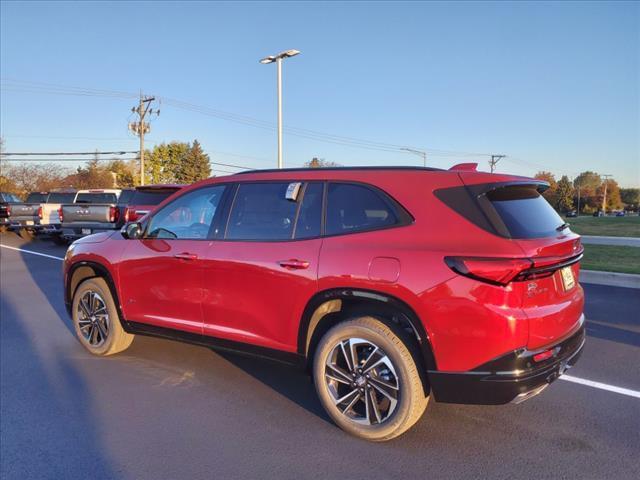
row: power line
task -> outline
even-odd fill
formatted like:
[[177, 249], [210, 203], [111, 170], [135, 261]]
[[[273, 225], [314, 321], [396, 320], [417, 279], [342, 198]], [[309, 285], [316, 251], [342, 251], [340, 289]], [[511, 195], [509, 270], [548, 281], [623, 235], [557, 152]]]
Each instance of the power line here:
[[32, 156], [36, 155], [53, 156], [62, 155], [62, 156], [85, 155], [120, 155], [138, 153], [137, 151], [95, 151], [93, 152], [30, 152], [32, 153], [25, 152], [3, 153], [2, 152], [2, 156]]
[[74, 158], [9, 158], [4, 158], [4, 156], [0, 158], [2, 161], [17, 162], [79, 162], [102, 161], [109, 161], [118, 160], [125, 161], [138, 160], [138, 157], [128, 158], [120, 158], [116, 159], [110, 158], [111, 159], [103, 158], [92, 159]]

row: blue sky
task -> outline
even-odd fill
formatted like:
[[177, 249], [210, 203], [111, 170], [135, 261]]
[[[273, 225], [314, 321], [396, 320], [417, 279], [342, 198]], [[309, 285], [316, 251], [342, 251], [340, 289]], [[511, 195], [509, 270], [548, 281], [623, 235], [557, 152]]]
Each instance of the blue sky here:
[[[275, 167], [275, 65], [259, 65], [259, 58], [293, 47], [303, 54], [284, 63], [284, 125], [290, 127], [392, 145], [427, 149], [430, 166], [447, 167], [457, 162], [478, 160], [485, 169], [487, 158], [469, 153], [508, 154], [498, 170], [529, 175], [542, 168], [570, 176], [587, 169], [614, 175], [623, 186], [640, 186], [640, 9], [637, 2], [536, 3], [302, 2], [217, 3], [195, 2], [1, 2], [2, 133], [7, 151], [136, 150], [138, 141], [125, 129], [135, 98], [51, 94], [52, 87], [26, 87], [28, 82], [128, 92], [139, 91], [206, 107], [207, 116], [163, 101], [160, 116], [153, 124], [149, 142], [199, 139], [214, 161], [256, 167]], [[296, 166], [316, 156], [346, 165], [421, 164], [419, 157], [370, 143], [365, 148], [322, 141], [284, 133], [284, 166]], [[212, 109], [266, 122], [261, 128], [212, 116]]]

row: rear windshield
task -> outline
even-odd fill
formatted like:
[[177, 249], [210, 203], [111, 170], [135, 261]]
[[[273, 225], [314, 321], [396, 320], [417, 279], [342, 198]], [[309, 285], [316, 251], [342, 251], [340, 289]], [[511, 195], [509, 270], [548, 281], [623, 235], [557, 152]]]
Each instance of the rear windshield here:
[[25, 203], [45, 203], [47, 200], [48, 194], [46, 193], [33, 192], [28, 195]]
[[167, 198], [175, 192], [175, 190], [162, 190], [156, 189], [152, 190], [151, 189], [147, 190], [137, 190], [133, 193], [132, 197], [128, 202], [128, 204], [133, 205], [157, 205]]
[[122, 190], [118, 199], [118, 204], [121, 205], [127, 205], [133, 194], [135, 190], [131, 189], [126, 189], [128, 190]]
[[76, 199], [76, 203], [93, 204], [109, 204], [117, 202], [117, 197], [115, 193], [79, 193]]
[[8, 193], [2, 193], [1, 195], [0, 193], [0, 198], [3, 202], [12, 203], [18, 203], [21, 201], [20, 200], [16, 195]]
[[564, 223], [561, 218], [538, 191], [535, 186], [508, 186], [510, 187], [499, 188], [487, 193], [487, 197], [505, 225], [512, 238], [520, 239], [535, 238], [554, 236], [558, 233], [556, 229]]
[[62, 203], [73, 203], [75, 198], [76, 194], [75, 192], [68, 193], [58, 192], [51, 192], [47, 200], [47, 203], [53, 203], [57, 204]]

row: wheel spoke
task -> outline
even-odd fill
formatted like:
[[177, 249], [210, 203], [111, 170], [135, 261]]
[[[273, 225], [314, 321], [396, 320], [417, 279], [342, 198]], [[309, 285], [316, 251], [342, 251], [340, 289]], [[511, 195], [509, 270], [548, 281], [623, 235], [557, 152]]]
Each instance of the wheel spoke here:
[[356, 394], [356, 396], [359, 396], [359, 390], [357, 389], [353, 389], [355, 390], [352, 390], [341, 398], [337, 399], [334, 398], [334, 402], [337, 406], [338, 405], [350, 399], [352, 395]]
[[327, 364], [326, 367], [332, 371], [330, 372], [324, 372], [328, 377], [341, 383], [349, 385], [352, 383], [352, 379], [347, 372], [344, 372], [340, 367], [331, 364]]
[[352, 364], [352, 361], [350, 357], [345, 349], [344, 342], [340, 342], [340, 347], [346, 363], [349, 370], [352, 372], [355, 370], [354, 364]]
[[361, 399], [361, 396], [358, 392], [358, 395], [354, 397], [352, 401], [347, 405], [347, 407], [342, 410], [343, 415], [344, 414], [348, 411]]
[[391, 401], [395, 402], [396, 400], [393, 395], [388, 392], [374, 381], [373, 380], [370, 384], [373, 388], [389, 399]]
[[351, 357], [353, 369], [354, 373], [358, 368], [359, 364], [358, 354], [357, 353], [357, 349], [355, 348], [356, 342], [354, 339], [349, 339], [348, 342], [349, 350]]
[[79, 304], [82, 310], [86, 317], [90, 317], [91, 316], [88, 305], [86, 304], [86, 300], [84, 297], [80, 300]]
[[97, 326], [102, 339], [105, 340], [106, 340], [107, 334], [107, 327], [102, 324], [101, 320], [97, 320], [96, 323]]
[[364, 362], [362, 366], [363, 371], [366, 372], [368, 371], [368, 365], [373, 358], [375, 354], [379, 351], [379, 348], [376, 346], [368, 356]]
[[373, 376], [369, 377], [369, 382], [378, 384], [381, 388], [386, 388], [398, 391], [399, 389], [398, 387], [381, 379], [381, 378]]
[[381, 416], [377, 399], [375, 392], [373, 389], [368, 389], [368, 395], [370, 399], [372, 406], [373, 411], [375, 415], [376, 419], [378, 423], [381, 423]]

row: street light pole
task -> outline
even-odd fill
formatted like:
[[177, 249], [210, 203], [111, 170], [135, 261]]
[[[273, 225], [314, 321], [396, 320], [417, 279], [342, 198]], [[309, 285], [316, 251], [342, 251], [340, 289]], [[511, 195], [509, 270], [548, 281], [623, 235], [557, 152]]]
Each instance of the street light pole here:
[[278, 169], [283, 169], [283, 161], [282, 157], [283, 153], [282, 146], [282, 135], [283, 137], [282, 128], [282, 58], [278, 57], [276, 62], [277, 66], [277, 119], [278, 155]]
[[404, 147], [400, 149], [419, 156], [423, 157], [423, 164], [425, 168], [427, 165], [427, 152], [410, 148]]
[[260, 64], [265, 64], [276, 63], [277, 69], [277, 129], [278, 151], [278, 160], [277, 165], [279, 169], [283, 168], [283, 150], [282, 143], [283, 133], [282, 110], [282, 59], [292, 57], [301, 53], [297, 50], [288, 50], [277, 55], [269, 56], [260, 60]]

